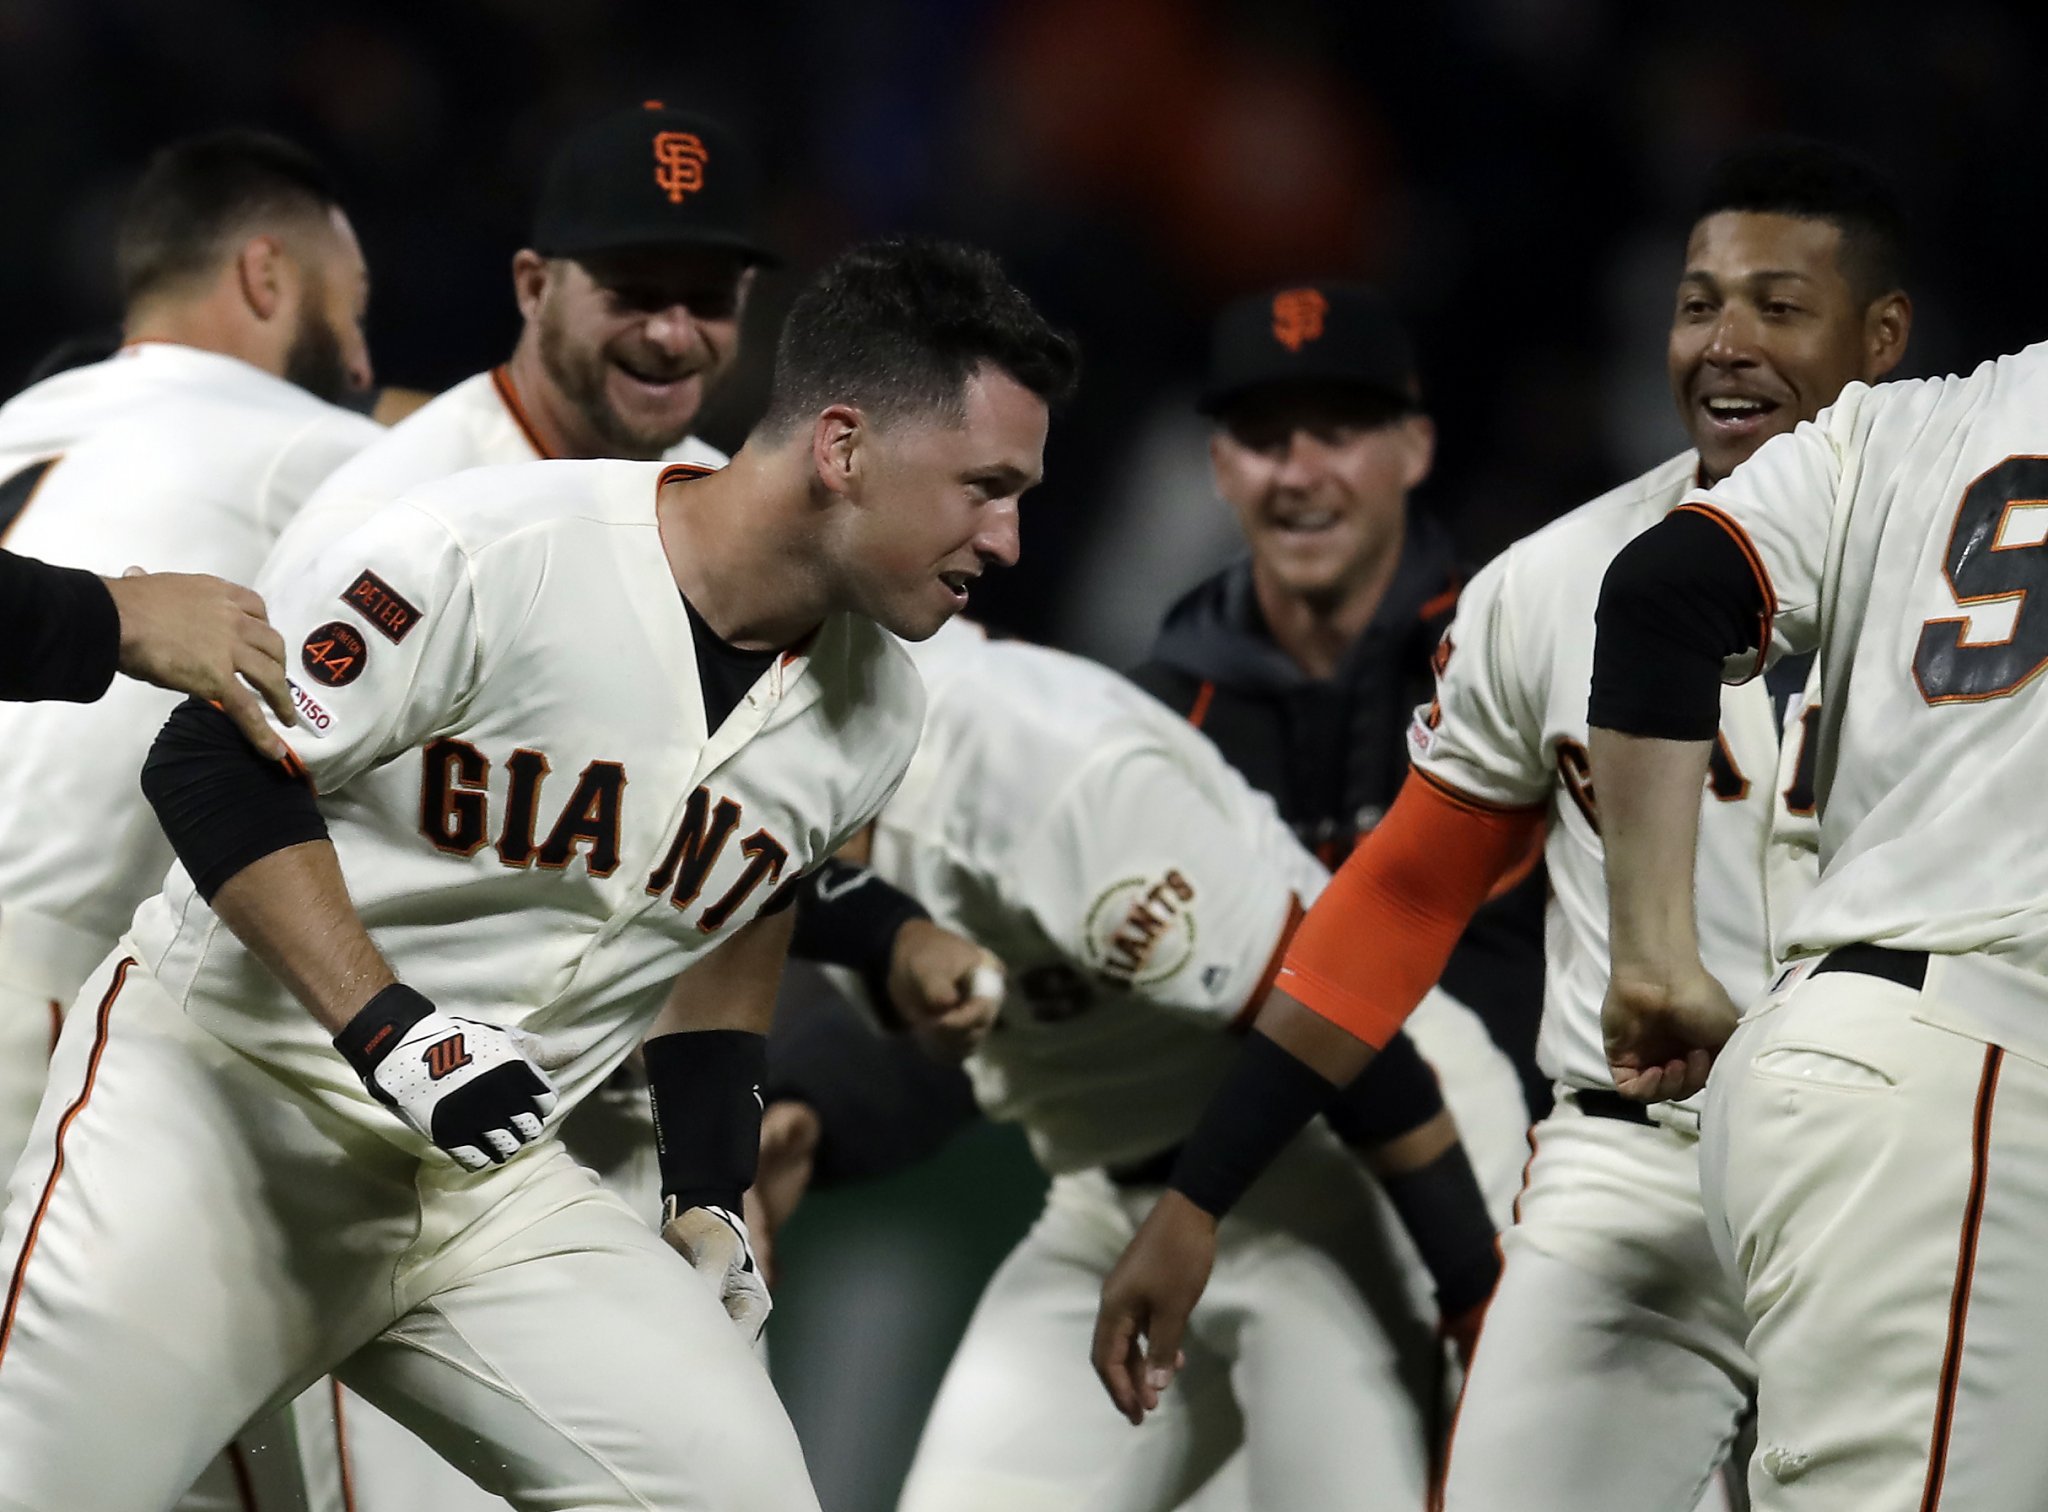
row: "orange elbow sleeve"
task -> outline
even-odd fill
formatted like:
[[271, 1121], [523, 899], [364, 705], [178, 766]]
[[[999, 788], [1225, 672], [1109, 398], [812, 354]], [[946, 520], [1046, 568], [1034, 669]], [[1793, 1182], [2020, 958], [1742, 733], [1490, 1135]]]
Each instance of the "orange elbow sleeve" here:
[[1525, 870], [1545, 828], [1543, 809], [1507, 810], [1490, 807], [1413, 771], [1389, 812], [1343, 864], [1297, 930], [1274, 985], [1375, 1048], [1386, 1044], [1437, 980], [1471, 917], [1504, 881]]

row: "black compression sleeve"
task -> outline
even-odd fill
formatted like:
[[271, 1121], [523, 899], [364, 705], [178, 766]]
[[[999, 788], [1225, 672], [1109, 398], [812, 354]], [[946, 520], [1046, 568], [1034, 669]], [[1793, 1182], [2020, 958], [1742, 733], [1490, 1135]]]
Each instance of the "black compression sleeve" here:
[[1724, 660], [1746, 650], [1762, 650], [1768, 630], [1764, 589], [1743, 550], [1723, 527], [1701, 512], [1682, 508], [1630, 543], [1611, 563], [1600, 591], [1589, 724], [1636, 735], [1683, 741], [1711, 740], [1718, 728], [1721, 673]]
[[1315, 1115], [1335, 1097], [1338, 1090], [1304, 1062], [1257, 1030], [1248, 1035], [1230, 1074], [1209, 1103], [1174, 1166], [1168, 1185], [1220, 1220]]
[[819, 1116], [821, 1132], [813, 1183], [820, 1187], [890, 1175], [931, 1155], [979, 1115], [971, 1085], [961, 1068], [936, 1060], [904, 1037], [878, 1035], [842, 997], [820, 984], [815, 992], [783, 996], [769, 1039], [767, 1101], [792, 1100], [808, 1104]]
[[142, 769], [141, 787], [200, 896], [209, 901], [230, 878], [265, 855], [297, 844], [326, 839], [328, 832], [309, 783], [256, 752], [226, 713], [193, 697], [175, 709], [152, 746]]
[[0, 550], [0, 647], [7, 648], [0, 662], [0, 700], [21, 701], [48, 699], [90, 703], [104, 695], [119, 666], [119, 615], [106, 584], [91, 572], [54, 566]]
[[663, 1191], [682, 1210], [695, 1206], [715, 1206], [737, 1214], [757, 1169], [762, 1109], [761, 1088], [765, 1079], [765, 1035], [741, 1030], [702, 1030], [666, 1034], [647, 1040], [643, 1048]]
[[901, 927], [912, 919], [929, 919], [929, 913], [916, 899], [892, 886], [866, 867], [832, 857], [819, 866], [799, 886], [791, 954], [798, 959], [857, 970], [869, 988], [878, 1014], [898, 1029], [886, 989], [894, 944]]
[[1492, 1293], [1502, 1268], [1496, 1232], [1464, 1146], [1455, 1145], [1429, 1164], [1410, 1172], [1381, 1179], [1381, 1184], [1430, 1273], [1443, 1317], [1454, 1318], [1485, 1300]]
[[1444, 1104], [1438, 1079], [1405, 1033], [1397, 1033], [1359, 1076], [1339, 1092], [1325, 1112], [1325, 1119], [1346, 1143], [1356, 1147], [1380, 1144], [1416, 1129], [1443, 1110]]

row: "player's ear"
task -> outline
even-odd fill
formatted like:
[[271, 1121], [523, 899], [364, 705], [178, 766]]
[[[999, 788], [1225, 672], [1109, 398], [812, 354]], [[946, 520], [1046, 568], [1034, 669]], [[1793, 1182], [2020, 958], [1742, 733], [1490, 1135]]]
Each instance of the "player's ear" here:
[[239, 293], [244, 302], [258, 320], [266, 323], [276, 318], [287, 299], [294, 272], [280, 242], [273, 236], [259, 235], [248, 238], [236, 251], [233, 264]]
[[833, 495], [858, 500], [867, 433], [860, 411], [850, 405], [837, 404], [820, 411], [810, 432], [813, 470], [820, 485]]
[[1399, 423], [1406, 442], [1403, 464], [1403, 492], [1416, 488], [1428, 477], [1433, 468], [1436, 439], [1434, 424], [1429, 416], [1419, 413], [1406, 416]]
[[516, 304], [523, 319], [532, 320], [540, 306], [549, 279], [550, 269], [548, 260], [532, 249], [519, 249], [512, 259], [512, 276]]
[[1872, 301], [1865, 313], [1864, 324], [1865, 362], [1863, 376], [1865, 381], [1876, 382], [1892, 371], [1903, 357], [1910, 334], [1913, 313], [1910, 299], [1903, 290], [1895, 290]]

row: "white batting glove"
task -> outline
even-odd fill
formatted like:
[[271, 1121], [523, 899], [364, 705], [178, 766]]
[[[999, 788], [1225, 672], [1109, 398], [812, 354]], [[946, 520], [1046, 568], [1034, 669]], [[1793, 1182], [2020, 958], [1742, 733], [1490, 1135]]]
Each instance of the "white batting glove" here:
[[732, 1321], [750, 1346], [758, 1343], [772, 1307], [763, 1272], [756, 1263], [747, 1226], [740, 1216], [720, 1207], [697, 1206], [678, 1212], [676, 1198], [666, 1197], [662, 1237], [711, 1285]]
[[501, 1162], [538, 1138], [559, 1097], [548, 1077], [523, 1053], [517, 1033], [487, 1023], [443, 1014], [422, 995], [400, 984], [380, 991], [335, 1037], [335, 1044], [373, 1094], [415, 1130], [473, 1172]]

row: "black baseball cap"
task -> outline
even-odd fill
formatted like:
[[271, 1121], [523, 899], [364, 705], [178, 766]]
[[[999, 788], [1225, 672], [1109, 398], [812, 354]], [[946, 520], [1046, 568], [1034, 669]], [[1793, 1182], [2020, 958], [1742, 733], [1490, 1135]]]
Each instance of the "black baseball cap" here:
[[616, 112], [580, 128], [560, 144], [547, 165], [533, 227], [531, 246], [545, 256], [569, 256], [630, 248], [677, 246], [731, 248], [753, 262], [773, 266], [780, 261], [762, 245], [758, 229], [759, 186], [751, 159], [724, 127], [709, 118], [649, 101], [638, 108]]
[[1413, 347], [1389, 300], [1376, 289], [1360, 283], [1320, 281], [1292, 284], [1238, 299], [1223, 309], [1213, 326], [1208, 376], [1197, 405], [1203, 413], [1215, 415], [1250, 392], [1280, 385], [1325, 385], [1354, 388], [1394, 402], [1401, 410], [1421, 407]]

